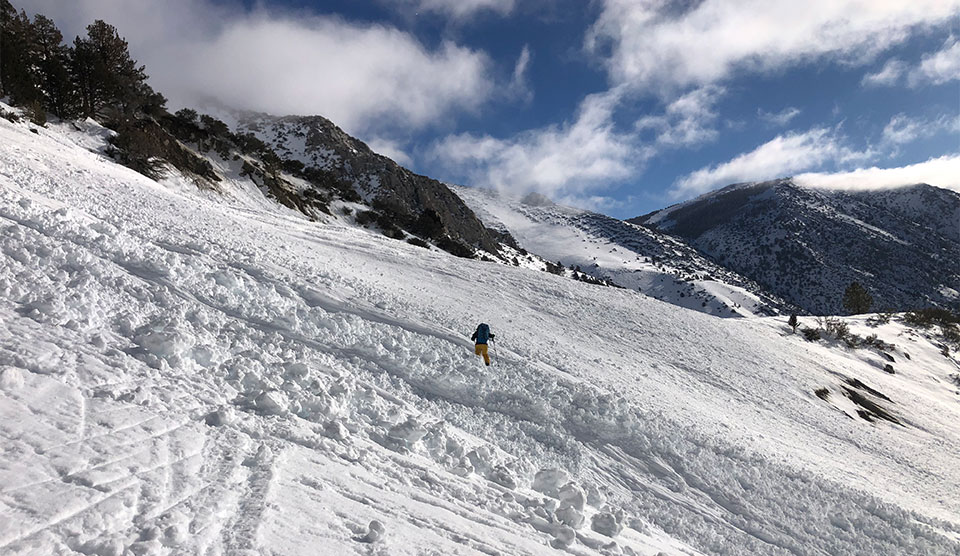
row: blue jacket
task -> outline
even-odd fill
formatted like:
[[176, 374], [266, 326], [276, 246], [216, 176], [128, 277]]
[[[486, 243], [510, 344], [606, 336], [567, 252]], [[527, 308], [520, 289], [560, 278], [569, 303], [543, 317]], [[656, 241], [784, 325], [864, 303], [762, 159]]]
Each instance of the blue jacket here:
[[491, 340], [495, 338], [494, 334], [490, 333], [489, 325], [482, 323], [478, 325], [476, 330], [471, 337], [472, 340], [475, 340], [476, 344], [487, 344], [488, 340]]

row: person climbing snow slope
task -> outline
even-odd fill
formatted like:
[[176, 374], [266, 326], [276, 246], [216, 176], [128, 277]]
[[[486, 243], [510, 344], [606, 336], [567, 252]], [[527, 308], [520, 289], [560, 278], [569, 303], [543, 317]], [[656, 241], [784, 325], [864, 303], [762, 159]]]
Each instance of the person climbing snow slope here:
[[476, 342], [475, 347], [475, 354], [483, 357], [484, 362], [488, 366], [491, 364], [489, 355], [487, 342], [494, 339], [495, 335], [491, 333], [489, 325], [485, 323], [480, 323], [471, 337]]

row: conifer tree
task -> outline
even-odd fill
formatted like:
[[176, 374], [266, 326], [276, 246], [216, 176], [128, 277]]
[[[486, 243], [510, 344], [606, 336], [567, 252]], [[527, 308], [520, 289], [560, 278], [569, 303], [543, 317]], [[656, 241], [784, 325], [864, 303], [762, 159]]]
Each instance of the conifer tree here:
[[854, 281], [845, 290], [842, 301], [843, 307], [851, 314], [859, 314], [866, 313], [870, 308], [873, 302], [872, 298], [869, 294], [858, 282]]
[[33, 28], [25, 12], [17, 14], [7, 1], [4, 5], [0, 5], [0, 20], [2, 36], [0, 48], [0, 72], [4, 88], [3, 92], [14, 104], [27, 105], [42, 100], [41, 90], [38, 80], [38, 72], [34, 64], [37, 59], [33, 34]]
[[146, 83], [145, 67], [139, 64], [131, 57], [126, 40], [120, 37], [115, 27], [97, 19], [93, 24], [87, 26], [87, 38], [77, 37], [74, 46], [73, 68], [81, 100], [83, 114], [94, 118], [108, 107], [129, 116], [139, 111], [151, 112], [162, 108], [166, 101]]
[[72, 80], [68, 68], [70, 53], [68, 47], [63, 44], [62, 34], [51, 19], [39, 14], [35, 16], [33, 27], [34, 51], [37, 58], [38, 79], [45, 107], [60, 117], [67, 117], [73, 115], [75, 106]]
[[15, 10], [8, 0], [0, 0], [0, 98], [7, 95], [9, 63], [11, 59], [12, 45], [12, 39], [9, 34], [11, 32], [10, 27], [10, 23], [17, 15]]

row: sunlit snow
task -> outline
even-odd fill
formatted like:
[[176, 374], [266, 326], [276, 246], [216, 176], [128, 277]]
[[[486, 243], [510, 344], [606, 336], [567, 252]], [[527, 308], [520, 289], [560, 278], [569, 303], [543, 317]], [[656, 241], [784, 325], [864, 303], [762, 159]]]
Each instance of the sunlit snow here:
[[[852, 318], [852, 329], [895, 345], [887, 354], [828, 342], [810, 343], [791, 333], [785, 318], [723, 319], [656, 300], [635, 291], [591, 285], [529, 269], [454, 257], [376, 235], [333, 217], [318, 224], [266, 200], [258, 189], [234, 176], [217, 192], [199, 190], [175, 175], [158, 184], [100, 155], [103, 128], [54, 123], [44, 129], [0, 119], [0, 554], [536, 554], [566, 551], [576, 554], [956, 554], [960, 543], [960, 424], [955, 360], [924, 336], [894, 322], [872, 329]], [[497, 333], [489, 369], [474, 355], [469, 335], [481, 320]], [[882, 405], [898, 422], [861, 419], [845, 388]]]

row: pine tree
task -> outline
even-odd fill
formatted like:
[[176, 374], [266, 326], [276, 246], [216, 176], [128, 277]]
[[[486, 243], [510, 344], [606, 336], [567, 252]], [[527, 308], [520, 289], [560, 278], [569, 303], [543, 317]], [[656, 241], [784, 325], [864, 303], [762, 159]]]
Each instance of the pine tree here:
[[0, 9], [0, 69], [2, 77], [4, 95], [10, 97], [12, 104], [27, 105], [42, 100], [41, 89], [38, 80], [38, 71], [34, 65], [37, 58], [35, 50], [35, 41], [33, 35], [33, 28], [25, 12], [17, 14], [6, 0], [1, 0]]
[[798, 318], [796, 314], [791, 314], [788, 320], [788, 324], [792, 329], [794, 334], [795, 334], [799, 323], [798, 322]]
[[72, 78], [68, 70], [70, 55], [70, 49], [63, 44], [63, 36], [52, 20], [42, 15], [37, 14], [34, 19], [33, 28], [34, 51], [37, 57], [38, 81], [41, 88], [44, 106], [61, 118], [72, 116], [75, 112], [75, 107]]
[[843, 307], [851, 314], [857, 314], [866, 313], [872, 305], [873, 300], [869, 294], [858, 282], [854, 281], [846, 289], [843, 296], [842, 303]]
[[0, 97], [7, 96], [8, 81], [9, 73], [9, 64], [12, 59], [13, 43], [10, 26], [11, 22], [17, 15], [15, 10], [8, 0], [0, 0]]
[[149, 113], [161, 110], [166, 100], [148, 85], [144, 66], [138, 64], [130, 55], [127, 42], [118, 33], [115, 27], [97, 19], [93, 24], [87, 26], [87, 38], [77, 37], [74, 45], [73, 70], [79, 91], [83, 113], [94, 118], [108, 108], [119, 111], [122, 115], [130, 115], [141, 111]]

